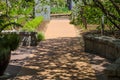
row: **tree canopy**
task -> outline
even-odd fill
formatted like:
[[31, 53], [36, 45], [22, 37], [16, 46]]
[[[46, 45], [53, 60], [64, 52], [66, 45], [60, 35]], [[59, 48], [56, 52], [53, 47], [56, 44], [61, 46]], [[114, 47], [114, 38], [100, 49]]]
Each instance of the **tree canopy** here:
[[120, 30], [120, 0], [74, 0], [76, 4], [75, 8], [76, 7], [78, 7], [74, 9], [76, 10], [73, 9], [73, 13], [78, 15], [76, 16], [78, 17], [74, 17], [73, 20], [73, 22], [80, 24], [82, 23], [83, 25], [83, 21], [80, 19], [84, 17], [89, 25], [89, 23], [95, 23], [93, 22], [98, 23], [100, 23], [100, 20], [103, 15], [105, 16], [105, 24], [108, 24], [110, 26]]

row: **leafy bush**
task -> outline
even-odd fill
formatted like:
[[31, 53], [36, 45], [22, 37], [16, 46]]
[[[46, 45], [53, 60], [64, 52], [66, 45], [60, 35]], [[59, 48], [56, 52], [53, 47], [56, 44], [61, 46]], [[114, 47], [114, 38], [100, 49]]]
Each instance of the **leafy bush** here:
[[64, 7], [57, 7], [59, 8], [55, 7], [53, 7], [51, 8], [51, 12], [52, 14], [61, 13], [65, 13], [63, 14], [68, 13], [72, 12], [67, 9], [69, 8]]
[[20, 38], [19, 35], [14, 33], [15, 34], [9, 34], [7, 37], [7, 39], [9, 43], [8, 43], [10, 47], [11, 51], [12, 50], [18, 49], [17, 48], [19, 45]]
[[37, 17], [30, 21], [26, 22], [26, 23], [22, 29], [23, 31], [27, 31], [31, 32], [36, 31], [36, 30], [39, 26], [42, 21], [43, 21], [43, 17], [39, 16], [41, 17]]
[[68, 6], [67, 1], [68, 0], [64, 1], [66, 0], [50, 0], [51, 12], [52, 14], [61, 13], [65, 13], [63, 14], [68, 13], [72, 12], [69, 10], [67, 4]]
[[10, 54], [10, 48], [8, 47], [1, 47], [0, 45], [0, 50], [1, 48], [0, 53], [0, 61], [3, 61], [4, 57], [3, 55], [4, 55], [8, 56], [6, 55]]
[[0, 41], [2, 48], [4, 46], [5, 47], [9, 47], [11, 51], [12, 50], [15, 50], [19, 45], [20, 38], [18, 34], [14, 33], [10, 34], [4, 34], [1, 36], [0, 37], [1, 43]]
[[37, 40], [40, 41], [45, 39], [45, 37], [43, 33], [42, 32], [38, 32], [37, 35]]
[[120, 30], [120, 1], [118, 0], [73, 0], [77, 3], [76, 4], [72, 12], [71, 23], [79, 25], [84, 24], [84, 23], [86, 19], [86, 23], [89, 24], [100, 24], [100, 26], [106, 25], [111, 29], [116, 29]]
[[50, 6], [53, 7], [66, 7], [66, 3], [65, 0], [50, 0]]
[[71, 20], [71, 24], [72, 23], [76, 25], [83, 25], [82, 17], [85, 17], [87, 23], [90, 24], [100, 24], [100, 20], [102, 15], [103, 15], [100, 9], [95, 7], [94, 8], [94, 4], [92, 2], [91, 5], [83, 5], [85, 4], [80, 1], [79, 1], [75, 4], [77, 5], [73, 8], [71, 18], [72, 16]]

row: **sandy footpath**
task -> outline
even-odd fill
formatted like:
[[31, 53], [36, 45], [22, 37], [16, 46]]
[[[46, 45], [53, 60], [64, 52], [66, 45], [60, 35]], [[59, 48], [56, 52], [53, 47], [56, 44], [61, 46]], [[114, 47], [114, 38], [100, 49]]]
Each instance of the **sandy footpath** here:
[[74, 25], [70, 24], [70, 20], [68, 19], [55, 19], [51, 20], [49, 24], [46, 26], [48, 26], [45, 34], [46, 39], [58, 38], [63, 37], [75, 37], [79, 34], [76, 33], [76, 29], [75, 29]]
[[109, 60], [106, 59], [94, 54], [86, 53], [84, 51], [81, 43], [83, 43], [82, 39], [78, 33], [76, 29], [73, 25], [69, 24], [69, 19], [54, 19], [50, 21], [51, 22], [47, 25], [47, 29], [45, 34], [46, 40], [39, 43], [38, 46], [34, 47], [19, 47], [16, 51], [12, 52], [11, 60], [9, 65], [6, 71], [6, 73], [9, 73], [10, 75], [8, 80], [107, 80], [105, 76], [104, 78], [103, 71], [110, 63]]

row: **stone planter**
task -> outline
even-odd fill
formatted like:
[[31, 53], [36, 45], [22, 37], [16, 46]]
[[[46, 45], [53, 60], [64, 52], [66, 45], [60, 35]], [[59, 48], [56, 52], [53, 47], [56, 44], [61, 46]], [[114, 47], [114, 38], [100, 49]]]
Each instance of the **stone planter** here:
[[108, 80], [120, 80], [120, 58], [118, 58], [114, 63], [109, 65], [104, 71], [104, 73], [108, 78]]
[[1, 49], [0, 52], [0, 75], [1, 77], [4, 73], [4, 72], [6, 69], [10, 60], [11, 52], [9, 48], [0, 48]]
[[1, 32], [4, 34], [15, 34], [13, 33], [19, 34], [20, 38], [20, 45], [23, 46], [36, 46], [37, 44], [37, 36], [36, 38], [37, 32], [20, 32], [8, 30], [6, 30]]
[[0, 40], [0, 77], [1, 75], [0, 79], [4, 73], [4, 72], [7, 67], [10, 60], [11, 52], [11, 51], [16, 49], [19, 45], [19, 39], [20, 39], [18, 35], [18, 34], [15, 33], [17, 32], [13, 32], [5, 31], [1, 33]]
[[114, 60], [115, 60], [120, 57], [120, 40], [119, 39], [115, 39], [111, 37], [105, 36], [98, 36], [90, 34], [85, 35], [83, 36], [85, 47], [85, 51], [88, 52], [97, 54], [109, 59]]
[[37, 32], [21, 32], [19, 33], [20, 37], [20, 41], [21, 39], [20, 44], [22, 46], [36, 46], [37, 44], [37, 40], [36, 36]]

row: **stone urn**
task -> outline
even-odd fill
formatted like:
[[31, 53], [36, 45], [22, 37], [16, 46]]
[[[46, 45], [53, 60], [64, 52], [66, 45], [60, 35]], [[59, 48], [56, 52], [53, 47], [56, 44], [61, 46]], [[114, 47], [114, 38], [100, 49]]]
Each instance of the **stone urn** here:
[[4, 73], [7, 67], [10, 60], [11, 52], [9, 47], [7, 48], [0, 47], [0, 75], [1, 77]]
[[4, 72], [6, 69], [10, 60], [11, 52], [13, 50], [17, 49], [18, 45], [19, 47], [19, 42], [20, 38], [19, 38], [18, 34], [14, 33], [9, 34], [5, 33], [3, 34], [1, 34], [0, 37], [0, 75], [1, 77], [4, 73]]

